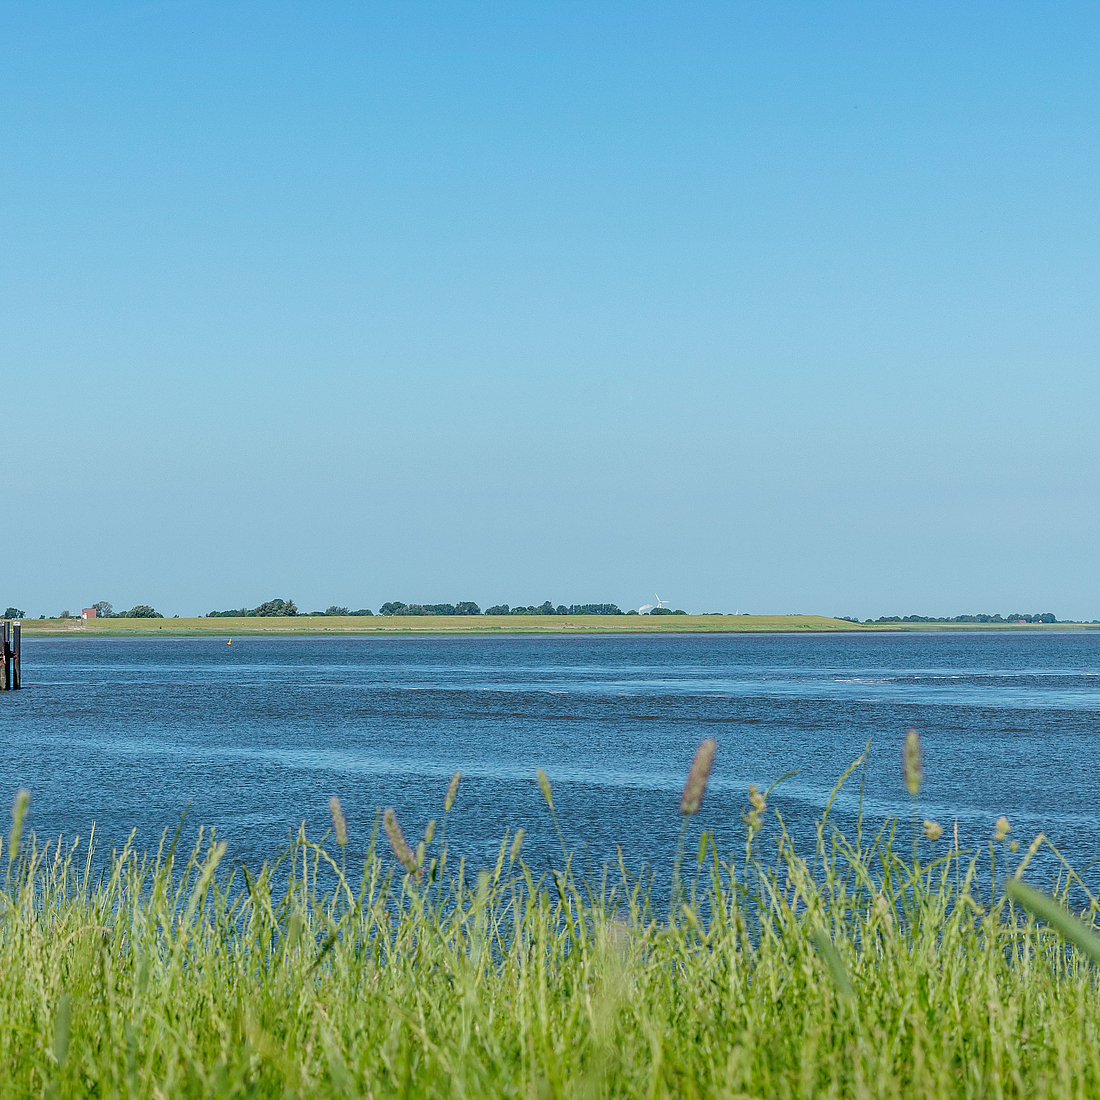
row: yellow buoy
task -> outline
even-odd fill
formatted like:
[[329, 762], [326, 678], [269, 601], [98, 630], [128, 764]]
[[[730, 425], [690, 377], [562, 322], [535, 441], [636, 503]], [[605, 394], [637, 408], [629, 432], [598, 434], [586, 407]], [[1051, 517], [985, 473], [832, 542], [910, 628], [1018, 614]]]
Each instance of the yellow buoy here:
[[231, 639], [227, 641], [227, 645], [231, 645], [232, 644], [232, 640]]

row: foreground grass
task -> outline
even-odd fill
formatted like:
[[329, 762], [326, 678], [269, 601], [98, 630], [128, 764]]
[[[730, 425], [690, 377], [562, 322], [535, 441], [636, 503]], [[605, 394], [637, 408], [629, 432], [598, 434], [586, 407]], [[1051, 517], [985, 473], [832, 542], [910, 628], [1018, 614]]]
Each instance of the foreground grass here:
[[[186, 859], [169, 845], [149, 858], [124, 849], [98, 876], [84, 846], [20, 845], [0, 901], [0, 1094], [5, 1096], [522, 1097], [1080, 1097], [1100, 1095], [1100, 987], [1092, 964], [1004, 898], [1006, 863], [1019, 866], [1003, 838], [977, 857], [888, 826], [875, 836], [843, 836], [823, 819], [806, 859], [797, 852], [781, 821], [754, 795], [744, 850], [720, 853], [706, 833], [673, 884], [673, 908], [651, 906], [646, 886], [621, 866], [593, 881], [564, 859], [544, 872], [527, 865], [517, 839], [505, 836], [494, 867], [473, 871], [430, 834], [416, 855], [397, 841], [411, 875], [372, 842], [365, 858], [352, 860], [337, 810], [337, 835], [317, 844], [301, 833], [282, 860], [253, 875], [224, 866], [225, 846], [206, 836]], [[1054, 884], [1077, 908], [1092, 901], [1068, 870]]]

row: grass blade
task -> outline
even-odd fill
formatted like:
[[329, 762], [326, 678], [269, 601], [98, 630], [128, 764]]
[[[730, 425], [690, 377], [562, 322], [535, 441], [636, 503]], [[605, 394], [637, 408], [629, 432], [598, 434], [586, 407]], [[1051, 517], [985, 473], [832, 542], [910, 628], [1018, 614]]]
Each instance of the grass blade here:
[[827, 933], [821, 927], [815, 927], [811, 932], [812, 941], [826, 963], [838, 991], [844, 997], [853, 997], [853, 990], [845, 966]]
[[1066, 939], [1096, 963], [1100, 965], [1100, 937], [1050, 896], [1020, 881], [1013, 879], [1006, 885], [1006, 892], [1010, 898], [1019, 904], [1034, 916], [1042, 920], [1056, 930]]

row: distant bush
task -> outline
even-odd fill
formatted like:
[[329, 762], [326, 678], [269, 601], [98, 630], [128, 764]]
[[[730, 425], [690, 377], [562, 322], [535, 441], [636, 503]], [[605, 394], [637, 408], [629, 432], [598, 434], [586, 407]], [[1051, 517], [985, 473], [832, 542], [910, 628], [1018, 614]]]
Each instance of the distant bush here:
[[686, 611], [679, 609], [674, 610], [669, 608], [659, 607], [655, 607], [648, 613], [651, 615], [687, 615]]
[[4, 612], [2, 617], [6, 619], [21, 619], [25, 617], [25, 611], [9, 606]]
[[292, 600], [273, 599], [265, 602], [256, 608], [255, 614], [260, 617], [283, 616], [294, 616], [298, 615], [298, 609]]
[[164, 617], [149, 605], [138, 605], [117, 617], [130, 618], [162, 618]]

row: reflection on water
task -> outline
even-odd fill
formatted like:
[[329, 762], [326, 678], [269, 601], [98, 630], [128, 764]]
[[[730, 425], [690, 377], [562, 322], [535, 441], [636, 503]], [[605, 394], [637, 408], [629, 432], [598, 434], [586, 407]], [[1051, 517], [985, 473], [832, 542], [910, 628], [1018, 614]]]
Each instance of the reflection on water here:
[[[376, 807], [392, 804], [412, 835], [440, 811], [447, 777], [458, 767], [466, 776], [448, 832], [475, 859], [490, 859], [506, 826], [528, 829], [528, 853], [557, 844], [533, 776], [546, 767], [569, 841], [603, 860], [621, 843], [634, 863], [668, 861], [675, 840], [677, 795], [697, 741], [709, 734], [720, 742], [713, 780], [699, 820], [731, 845], [738, 840], [746, 787], [799, 768], [772, 800], [796, 828], [804, 828], [823, 805], [837, 777], [872, 738], [873, 749], [863, 788], [864, 811], [873, 817], [910, 812], [899, 769], [901, 734], [915, 724], [924, 736], [926, 782], [919, 813], [958, 824], [964, 843], [985, 841], [995, 818], [1005, 812], [1025, 838], [1040, 824], [1081, 861], [1100, 851], [1100, 633], [1047, 634], [356, 638], [183, 639], [30, 639], [24, 642], [25, 691], [0, 697], [0, 790], [31, 787], [36, 831], [86, 834], [92, 821], [117, 840], [136, 827], [147, 845], [190, 804], [192, 823], [215, 824], [235, 855], [252, 862], [271, 854], [304, 817], [317, 832], [325, 827], [328, 796], [339, 793], [351, 822], [353, 843], [366, 844]], [[839, 815], [854, 814], [860, 794], [858, 778], [836, 800]]]

